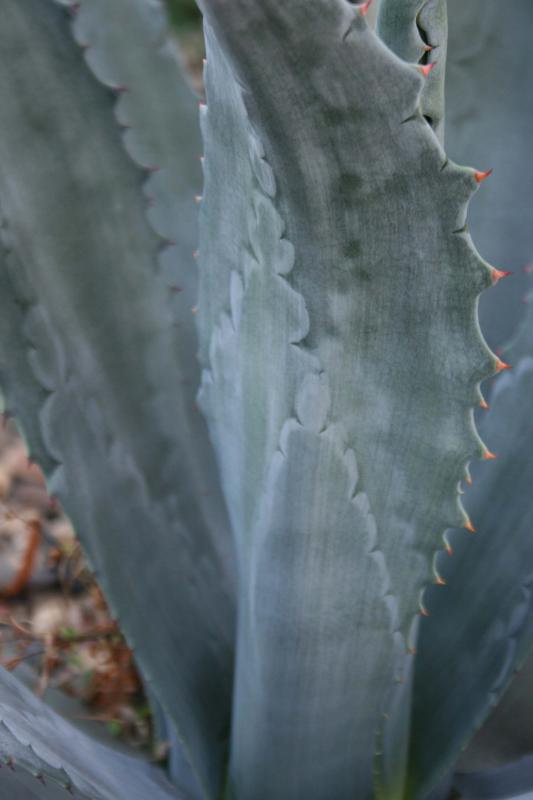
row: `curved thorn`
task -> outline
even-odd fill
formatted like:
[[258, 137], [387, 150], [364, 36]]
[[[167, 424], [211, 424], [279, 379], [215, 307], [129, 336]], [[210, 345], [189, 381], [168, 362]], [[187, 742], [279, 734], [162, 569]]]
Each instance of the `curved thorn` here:
[[432, 63], [425, 65], [418, 65], [419, 69], [426, 78], [430, 75], [431, 71], [436, 67], [437, 63], [438, 62], [432, 62]]
[[500, 280], [513, 274], [511, 271], [503, 271], [492, 268], [492, 282], [495, 286]]
[[358, 6], [358, 9], [361, 16], [366, 16], [372, 4], [373, 0], [365, 0], [367, 1]]
[[495, 366], [495, 370], [497, 374], [507, 369], [511, 369], [510, 365], [504, 362], [499, 358], [496, 358]]
[[482, 171], [474, 171], [474, 176], [477, 183], [480, 184], [485, 180], [490, 177], [493, 173], [493, 169], [484, 172]]

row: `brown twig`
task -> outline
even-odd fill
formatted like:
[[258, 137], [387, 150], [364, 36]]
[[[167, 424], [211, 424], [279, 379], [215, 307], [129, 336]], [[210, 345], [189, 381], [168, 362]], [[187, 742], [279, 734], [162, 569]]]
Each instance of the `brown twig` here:
[[12, 598], [18, 596], [30, 581], [35, 565], [36, 559], [42, 536], [42, 529], [40, 520], [34, 519], [26, 523], [29, 534], [28, 543], [19, 569], [10, 584], [3, 588], [0, 592], [0, 597], [5, 598]]

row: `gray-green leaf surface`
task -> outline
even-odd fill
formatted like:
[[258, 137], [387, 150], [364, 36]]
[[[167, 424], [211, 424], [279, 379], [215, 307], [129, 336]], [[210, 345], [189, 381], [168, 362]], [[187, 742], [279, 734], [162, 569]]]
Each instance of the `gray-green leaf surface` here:
[[165, 778], [162, 770], [150, 766], [145, 762], [98, 743], [80, 731], [48, 707], [16, 678], [0, 667], [0, 756], [2, 760], [0, 775], [0, 790], [11, 783], [16, 786], [16, 781], [4, 781], [5, 774], [14, 771], [28, 795], [21, 792], [20, 797], [31, 797], [32, 785], [35, 796], [45, 800], [72, 795], [91, 800], [188, 800], [185, 795], [177, 794]]
[[[73, 42], [65, 11], [47, 0], [30, 0], [22, 4], [6, 0], [2, 6], [0, 92], [4, 120], [0, 135], [0, 203], [9, 246], [20, 267], [13, 293], [24, 308], [24, 327], [9, 334], [25, 341], [26, 353], [8, 363], [11, 382], [27, 381], [27, 358], [47, 398], [38, 410], [41, 434], [56, 469], [48, 473], [50, 490], [59, 496], [89, 554], [112, 607], [155, 693], [175, 722], [206, 793], [217, 795], [227, 734], [232, 677], [234, 600], [229, 529], [205, 429], [194, 405], [194, 374], [190, 373], [191, 353], [184, 359], [179, 327], [183, 318], [187, 347], [191, 346], [190, 307], [181, 308], [179, 317], [168, 305], [168, 279], [157, 257], [162, 244], [147, 222], [141, 186], [146, 175], [125, 153], [113, 114], [113, 94], [97, 83], [84, 63], [82, 50]], [[19, 409], [20, 421], [29, 439], [35, 427], [35, 399]], [[189, 153], [185, 153], [185, 180], [189, 186]], [[130, 7], [131, 14], [142, 12], [142, 4]]]
[[533, 539], [533, 508], [529, 499], [533, 472], [531, 454], [533, 428], [527, 399], [533, 391], [533, 357], [515, 358], [514, 370], [498, 378], [491, 397], [491, 408], [480, 430], [497, 459], [473, 472], [474, 486], [465, 494], [465, 504], [477, 529], [474, 535], [459, 531], [448, 534], [454, 555], [442, 554], [437, 565], [448, 585], [433, 589], [426, 595], [430, 616], [422, 621], [415, 674], [410, 776], [413, 796], [423, 798], [436, 779], [452, 767], [461, 750], [498, 701], [517, 667], [533, 644]]
[[444, 94], [447, 53], [447, 7], [446, 0], [380, 0], [377, 30], [379, 35], [388, 47], [406, 62], [431, 67], [431, 71], [423, 91], [421, 99], [422, 113], [442, 142], [444, 135]]
[[[420, 590], [432, 576], [432, 557], [447, 526], [465, 521], [456, 490], [466, 462], [482, 450], [471, 420], [479, 380], [489, 372], [494, 361], [478, 333], [476, 296], [491, 283], [491, 274], [463, 231], [467, 202], [477, 186], [473, 170], [450, 164], [419, 108], [424, 77], [416, 66], [405, 66], [371, 33], [357, 8], [342, 2], [245, 3], [203, 0], [208, 26], [207, 105], [204, 115], [206, 185], [202, 210], [200, 260], [202, 278], [199, 315], [204, 376], [201, 401], [210, 422], [236, 534], [241, 581], [239, 637], [231, 775], [236, 796], [266, 796], [273, 785], [280, 798], [296, 796], [299, 779], [311, 797], [325, 797], [322, 780], [306, 783], [305, 768], [319, 752], [331, 797], [372, 797], [372, 763], [369, 746], [386, 710], [392, 718], [378, 738], [377, 791], [387, 798], [401, 796], [409, 677], [407, 650], [418, 618]], [[317, 611], [299, 581], [293, 589], [269, 588], [262, 556], [290, 558], [307, 567], [313, 586], [321, 569], [331, 589], [319, 592], [344, 606], [348, 585], [332, 565], [328, 544], [331, 531], [356, 576], [360, 551], [346, 534], [350, 512], [358, 548], [369, 533], [338, 484], [329, 486], [335, 458], [326, 431], [335, 430], [339, 449], [353, 451], [358, 470], [357, 492], [365, 495], [376, 532], [372, 556], [378, 557], [384, 574], [370, 584], [353, 581], [352, 609], [388, 606], [393, 625], [381, 623], [382, 636], [371, 641], [368, 618], [353, 611], [352, 632], [358, 656], [354, 665], [348, 644], [331, 676], [331, 698], [351, 698], [367, 730], [367, 744], [359, 751], [340, 712], [338, 727], [323, 738], [313, 702], [316, 674], [305, 670], [305, 653], [315, 653], [318, 674], [325, 675], [332, 638], [325, 601]], [[300, 416], [298, 398], [310, 380], [323, 384], [310, 403], [319, 422], [313, 436]], [[283, 642], [310, 615], [301, 646], [272, 649], [278, 635]], [[356, 669], [363, 684], [374, 668], [376, 681], [361, 705], [352, 679]], [[287, 745], [283, 755], [286, 795], [274, 765], [282, 750], [275, 740], [280, 730]], [[298, 664], [306, 675], [306, 684], [293, 691]], [[264, 719], [259, 748], [249, 734]], [[323, 510], [336, 494], [336, 515]], [[309, 475], [304, 455], [314, 466]]]
[[449, 37], [446, 97], [446, 144], [449, 155], [460, 163], [472, 164], [481, 170], [494, 169], [494, 173], [473, 201], [469, 218], [469, 227], [481, 254], [499, 269], [513, 271], [513, 276], [504, 280], [491, 292], [487, 292], [480, 300], [481, 329], [492, 347], [502, 347], [516, 330], [524, 309], [522, 300], [527, 283], [522, 271], [533, 260], [533, 229], [531, 215], [531, 197], [533, 193], [533, 161], [529, 155], [533, 134], [533, 116], [528, 98], [533, 77], [533, 64], [527, 56], [533, 20], [533, 7], [529, 0], [516, 0], [508, 14], [497, 0], [449, 0]]

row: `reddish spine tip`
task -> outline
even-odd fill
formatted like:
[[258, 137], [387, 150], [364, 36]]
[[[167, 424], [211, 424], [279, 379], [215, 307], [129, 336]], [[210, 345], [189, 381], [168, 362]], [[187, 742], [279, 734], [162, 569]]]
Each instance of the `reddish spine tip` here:
[[482, 456], [483, 460], [494, 460], [498, 457], [494, 453], [487, 449], [485, 449]]
[[194, 199], [196, 204], [200, 204], [202, 200], [202, 195], [195, 195]]
[[430, 615], [429, 611], [423, 606], [421, 606], [420, 610], [420, 614], [425, 617], [429, 617]]
[[444, 586], [446, 585], [446, 581], [440, 576], [437, 576], [435, 583], [440, 586]]
[[358, 9], [361, 16], [366, 16], [372, 4], [373, 0], [365, 0], [367, 1], [358, 6]]
[[446, 546], [446, 551], [449, 556], [452, 556], [453, 554], [453, 549], [448, 543]]
[[493, 169], [484, 172], [482, 171], [474, 171], [474, 176], [477, 183], [480, 184], [485, 180], [490, 177], [493, 173]]
[[437, 62], [432, 62], [432, 63], [425, 65], [420, 65], [419, 68], [423, 75], [427, 78], [430, 74], [432, 70], [436, 67]]
[[499, 373], [507, 369], [511, 369], [511, 366], [503, 361], [499, 358], [497, 358], [495, 364], [495, 369], [496, 373]]
[[479, 404], [482, 409], [487, 410], [489, 409], [489, 406], [485, 399], [482, 399]]
[[502, 279], [511, 275], [512, 275], [512, 271], [503, 271], [492, 268], [492, 282], [494, 286]]
[[469, 518], [468, 517], [466, 521], [464, 524], [464, 528], [468, 531], [472, 533], [476, 533], [476, 529]]

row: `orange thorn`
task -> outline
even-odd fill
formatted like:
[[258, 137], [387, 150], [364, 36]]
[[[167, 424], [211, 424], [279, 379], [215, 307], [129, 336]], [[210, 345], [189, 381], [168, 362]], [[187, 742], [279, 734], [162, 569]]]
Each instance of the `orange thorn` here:
[[512, 275], [512, 271], [503, 271], [492, 268], [492, 282], [495, 286], [501, 279]]
[[496, 373], [499, 373], [507, 369], [511, 369], [510, 365], [504, 362], [499, 358], [496, 359], [495, 367]]
[[444, 586], [446, 585], [446, 581], [440, 576], [437, 576], [435, 583], [440, 586]]
[[424, 44], [423, 47], [424, 52], [430, 52], [434, 50], [434, 48], [433, 46], [428, 44]]
[[482, 456], [483, 460], [494, 460], [498, 457], [496, 455], [486, 448], [485, 448]]
[[437, 63], [438, 62], [432, 62], [432, 63], [425, 65], [419, 65], [419, 68], [423, 75], [427, 78], [431, 72], [435, 67]]
[[474, 176], [477, 183], [480, 184], [489, 177], [493, 174], [493, 169], [484, 172], [480, 171], [474, 171]]
[[363, 4], [359, 5], [358, 9], [361, 16], [366, 16], [372, 4], [373, 0], [366, 0]]
[[420, 608], [420, 612], [422, 616], [427, 617], [431, 616], [430, 615], [429, 611], [424, 607], [422, 605]]
[[196, 204], [200, 204], [202, 201], [202, 195], [195, 195], [194, 199]]
[[488, 404], [484, 398], [482, 398], [479, 404], [482, 409], [487, 410], [489, 409], [489, 405]]
[[446, 551], [449, 556], [452, 556], [453, 554], [453, 549], [449, 543], [447, 543], [446, 546]]
[[468, 517], [463, 527], [467, 530], [472, 533], [473, 533], [477, 532], [471, 521]]

